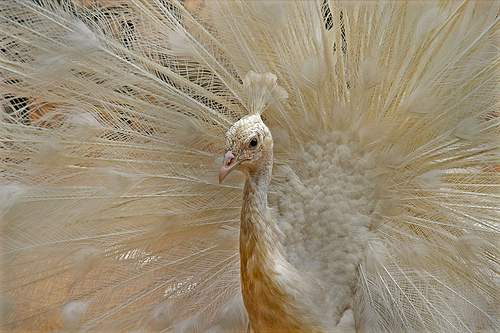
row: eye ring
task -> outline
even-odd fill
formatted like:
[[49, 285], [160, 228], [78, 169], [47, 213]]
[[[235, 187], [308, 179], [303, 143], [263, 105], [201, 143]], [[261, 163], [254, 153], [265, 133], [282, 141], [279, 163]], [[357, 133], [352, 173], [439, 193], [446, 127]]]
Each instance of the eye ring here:
[[257, 138], [253, 138], [249, 143], [249, 147], [252, 148], [253, 148], [257, 147], [258, 143], [258, 139]]

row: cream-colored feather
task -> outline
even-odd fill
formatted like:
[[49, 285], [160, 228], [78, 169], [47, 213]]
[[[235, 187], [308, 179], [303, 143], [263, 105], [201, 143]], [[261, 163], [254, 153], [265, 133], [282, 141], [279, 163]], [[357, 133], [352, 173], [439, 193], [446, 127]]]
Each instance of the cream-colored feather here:
[[[358, 331], [500, 331], [500, 222], [499, 124], [500, 22], [498, 1], [356, 1], [125, 0], [15, 1], [0, 2], [1, 181], [2, 241], [0, 314], [2, 331], [50, 330], [216, 332], [246, 331], [250, 326], [240, 287], [239, 233], [244, 174], [233, 172], [219, 185], [218, 175], [224, 154], [225, 134], [236, 121], [249, 114], [260, 114], [274, 139], [274, 166], [268, 191], [269, 221], [275, 221], [276, 250], [283, 249], [282, 273], [293, 267], [294, 277], [283, 274], [281, 282], [290, 285], [306, 276], [325, 293], [329, 309], [301, 308], [304, 321], [327, 316], [334, 326], [340, 318]], [[300, 292], [317, 290], [297, 285]]]

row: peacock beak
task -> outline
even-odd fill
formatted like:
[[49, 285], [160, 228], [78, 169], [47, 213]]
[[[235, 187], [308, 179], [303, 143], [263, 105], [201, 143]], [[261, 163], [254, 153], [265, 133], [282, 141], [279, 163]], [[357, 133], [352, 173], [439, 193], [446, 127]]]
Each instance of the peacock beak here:
[[224, 156], [223, 164], [220, 170], [219, 177], [219, 183], [221, 183], [229, 173], [239, 166], [239, 160], [229, 149]]

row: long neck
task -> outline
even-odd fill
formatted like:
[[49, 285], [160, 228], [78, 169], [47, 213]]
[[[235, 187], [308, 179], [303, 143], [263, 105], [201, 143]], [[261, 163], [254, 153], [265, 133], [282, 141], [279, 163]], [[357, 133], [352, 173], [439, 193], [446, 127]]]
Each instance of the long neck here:
[[[300, 298], [295, 295], [303, 293], [301, 289], [308, 288], [297, 271], [285, 260], [280, 242], [280, 234], [276, 221], [272, 216], [267, 205], [267, 192], [271, 177], [272, 163], [272, 155], [269, 160], [257, 170], [248, 172], [244, 190], [243, 205], [241, 213], [240, 244], [241, 273], [243, 298], [251, 323], [254, 332], [288, 332], [319, 331], [310, 322], [311, 313], [304, 315], [309, 309], [303, 310], [301, 304], [296, 304]], [[304, 304], [306, 309], [309, 305]]]
[[268, 207], [267, 198], [268, 187], [270, 183], [272, 168], [272, 155], [267, 162], [258, 169], [249, 171], [247, 175], [244, 189], [243, 204], [241, 214], [240, 245], [240, 251], [242, 254], [259, 255], [264, 254], [263, 251], [271, 251], [279, 244], [275, 243], [278, 239], [279, 233], [276, 223], [272, 218]]
[[281, 251], [275, 251], [282, 248], [279, 242], [279, 230], [275, 221], [272, 217], [267, 202], [267, 193], [271, 178], [272, 168], [273, 163], [272, 158], [272, 153], [270, 153], [265, 161], [256, 169], [248, 171], [244, 188], [243, 203], [241, 214], [240, 239], [240, 253], [242, 256], [242, 263], [254, 256], [258, 256], [261, 264], [274, 264], [268, 260], [277, 258], [274, 256], [270, 258], [267, 254], [281, 255]]

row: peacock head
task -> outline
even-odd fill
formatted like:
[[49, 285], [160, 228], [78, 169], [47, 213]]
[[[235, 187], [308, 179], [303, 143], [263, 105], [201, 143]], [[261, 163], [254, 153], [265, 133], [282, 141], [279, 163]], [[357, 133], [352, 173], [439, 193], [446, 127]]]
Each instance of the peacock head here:
[[219, 175], [219, 182], [222, 182], [225, 177], [233, 170], [240, 170], [246, 174], [253, 170], [257, 170], [264, 164], [269, 162], [269, 158], [272, 156], [273, 142], [271, 132], [263, 122], [259, 115], [250, 115], [244, 117], [238, 121], [230, 128], [226, 134], [226, 140], [224, 160]]

